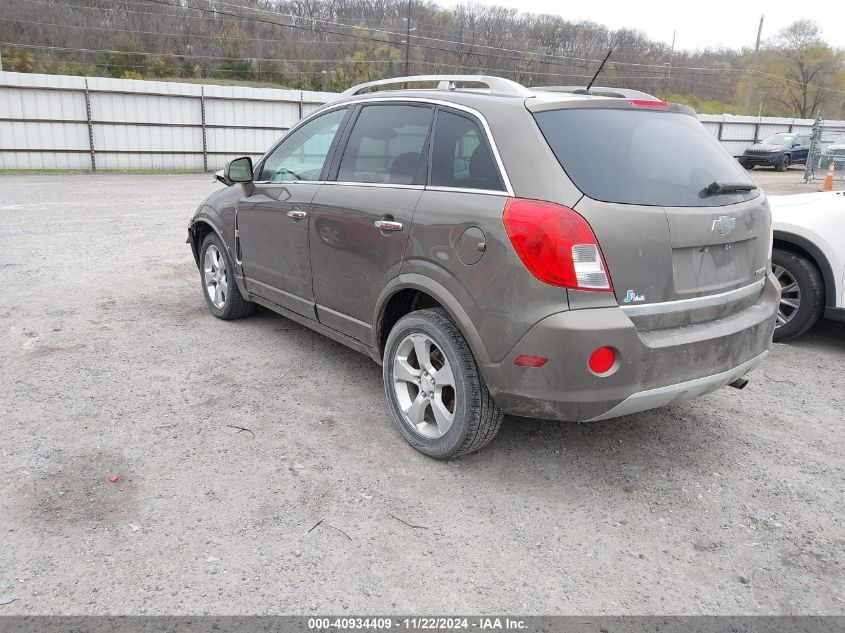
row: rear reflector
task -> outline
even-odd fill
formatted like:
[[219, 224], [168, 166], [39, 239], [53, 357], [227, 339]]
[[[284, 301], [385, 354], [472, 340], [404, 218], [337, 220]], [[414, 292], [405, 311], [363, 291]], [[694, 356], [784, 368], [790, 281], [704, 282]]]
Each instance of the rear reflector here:
[[636, 99], [629, 99], [628, 102], [632, 105], [638, 107], [655, 108], [664, 109], [668, 109], [670, 104], [666, 102], [658, 100]]
[[605, 374], [612, 369], [616, 361], [616, 354], [613, 348], [609, 347], [601, 347], [594, 351], [590, 357], [588, 363], [590, 369], [596, 374]]
[[514, 365], [522, 367], [538, 367], [542, 366], [548, 362], [548, 358], [539, 356], [521, 355], [514, 360]]
[[600, 248], [592, 229], [582, 216], [568, 207], [548, 202], [518, 198], [509, 198], [504, 206], [503, 222], [514, 249], [527, 269], [540, 281], [552, 285], [575, 289], [597, 291], [612, 291], [612, 286]]

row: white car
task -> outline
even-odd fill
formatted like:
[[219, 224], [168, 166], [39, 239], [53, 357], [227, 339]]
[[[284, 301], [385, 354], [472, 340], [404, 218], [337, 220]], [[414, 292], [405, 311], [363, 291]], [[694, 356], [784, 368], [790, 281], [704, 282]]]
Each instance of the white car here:
[[772, 260], [773, 271], [783, 290], [773, 339], [782, 340], [797, 336], [807, 331], [822, 316], [834, 320], [845, 321], [845, 191], [838, 191], [769, 197], [772, 216], [774, 236]]

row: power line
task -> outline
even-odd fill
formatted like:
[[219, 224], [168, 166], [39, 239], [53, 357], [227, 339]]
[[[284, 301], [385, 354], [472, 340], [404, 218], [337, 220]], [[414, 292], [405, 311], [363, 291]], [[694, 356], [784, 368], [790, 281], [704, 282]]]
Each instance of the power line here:
[[[139, 31], [131, 29], [123, 29], [111, 27], [104, 27], [89, 25], [73, 25], [50, 22], [43, 22], [0, 17], [0, 21], [12, 22], [43, 26], [53, 26], [61, 28], [71, 28], [122, 33], [130, 33], [140, 35], [154, 35], [178, 37], [186, 37], [219, 40], [221, 36], [186, 33], [175, 33], [151, 31]], [[349, 41], [305, 40], [294, 39], [250, 38], [227, 38], [223, 39], [230, 39], [239, 42], [294, 43], [340, 45], [349, 45]]]
[[[148, 57], [169, 57], [188, 59], [211, 59], [229, 61], [232, 57], [201, 55], [187, 55], [158, 52], [145, 52], [125, 51], [106, 49], [90, 49], [4, 42], [0, 42], [0, 45], [22, 48], [45, 50], [68, 51], [85, 53], [109, 54], [130, 56], [137, 55]], [[325, 64], [329, 63], [346, 64], [354, 64], [361, 63], [366, 64], [377, 63], [400, 64], [403, 60], [351, 59], [336, 60], [322, 59], [297, 59], [257, 58], [242, 58], [251, 62], [292, 63], [306, 63]], [[479, 70], [528, 75], [537, 75], [579, 78], [584, 76], [579, 74], [555, 73], [536, 71], [499, 68], [494, 68], [428, 61], [419, 61], [415, 63], [432, 66], [442, 66], [460, 68], [470, 70]], [[146, 68], [146, 65], [96, 63], [78, 62], [79, 64], [112, 67], [116, 65], [121, 67]], [[657, 79], [663, 76], [648, 77], [636, 76], [614, 77], [615, 80], [628, 79]]]
[[[176, 5], [163, 0], [148, 0], [134, 3], [152, 6], [163, 6], [178, 9], [212, 13], [214, 17], [206, 17], [181, 13], [166, 13], [121, 9], [122, 12], [133, 14], [209, 21], [224, 20], [242, 22], [257, 22], [279, 27], [308, 31], [315, 30], [307, 26], [277, 22], [252, 16], [245, 16], [214, 9], [184, 5]], [[587, 63], [600, 63], [601, 60], [581, 57], [497, 47], [453, 40], [447, 40], [411, 35], [414, 37], [448, 43], [454, 43], [459, 46], [482, 47], [490, 50], [506, 52], [516, 52], [534, 58], [527, 60], [511, 56], [505, 58], [516, 62], [534, 61], [538, 63], [558, 65], [562, 66], [566, 65], [563, 60]], [[299, 21], [328, 23], [343, 27], [390, 35], [404, 36], [400, 33], [308, 18], [291, 14], [278, 14], [262, 10], [266, 14], [288, 16]], [[420, 44], [415, 44], [415, 48], [465, 55], [501, 59], [502, 55], [498, 55]], [[323, 29], [324, 32], [350, 38], [388, 44], [398, 48], [402, 44], [380, 38], [350, 33], [345, 33]], [[63, 3], [59, 6], [48, 0], [31, 0], [29, 1], [54, 6], [68, 7], [86, 10], [98, 10], [99, 7]], [[611, 63], [617, 66], [626, 65], [659, 68], [663, 68], [663, 64], [644, 64], [633, 62], [615, 61]], [[286, 41], [260, 38], [253, 38], [245, 41]], [[260, 10], [226, 3], [220, 3], [248, 10]], [[560, 61], [548, 61], [536, 57], [550, 57]], [[313, 41], [315, 43], [340, 44], [340, 42]], [[677, 69], [699, 70], [677, 66]], [[704, 68], [700, 70], [714, 70]]]
[[[455, 54], [514, 61], [519, 63], [532, 62], [549, 65], [567, 66], [563, 61], [548, 61], [537, 57], [551, 57], [556, 59], [597, 64], [599, 60], [572, 56], [556, 55], [531, 51], [526, 51], [437, 38], [428, 38], [414, 35], [419, 39], [455, 44], [459, 46], [471, 46], [506, 52], [515, 52], [529, 56], [533, 59], [522, 59], [517, 57], [467, 51], [421, 44], [416, 44], [417, 48]], [[309, 31], [314, 29], [303, 25], [282, 23], [253, 16], [246, 16], [229, 13], [221, 10], [185, 5], [175, 5], [165, 0], [138, 0], [135, 5], [164, 6], [185, 10], [190, 10], [215, 14], [212, 18], [181, 13], [141, 12], [124, 9], [120, 11], [145, 15], [208, 20], [227, 20], [220, 15], [227, 16], [231, 21], [263, 23], [278, 27]], [[397, 32], [348, 25], [321, 19], [315, 19], [289, 14], [278, 14], [264, 10], [218, 2], [217, 4], [273, 15], [287, 16], [295, 20], [353, 28], [388, 35], [403, 35]], [[758, 73], [759, 71], [746, 69], [726, 68], [720, 69], [690, 66], [672, 66], [676, 70], [683, 70], [706, 73]], [[324, 32], [354, 39], [371, 41], [396, 47], [402, 45], [390, 40], [357, 34], [345, 33], [323, 29]], [[845, 92], [812, 84], [807, 84], [769, 73], [759, 73], [778, 80], [802, 86], [806, 86], [837, 94], [845, 94]], [[665, 69], [665, 64], [614, 61], [612, 66], [650, 69]], [[491, 68], [432, 62], [414, 61], [415, 64], [439, 65], [456, 67], [473, 68], [491, 71]], [[72, 7], [96, 11], [97, 7], [64, 4], [60, 5], [42, 0], [30, 0], [52, 6]], [[521, 72], [539, 75], [578, 77], [583, 75], [567, 75], [563, 73], [549, 73], [526, 71], [507, 71], [511, 72]], [[274, 40], [259, 38], [253, 38], [243, 41], [270, 42], [282, 42], [288, 40]], [[316, 43], [327, 44], [331, 42], [319, 41], [291, 40], [297, 43]], [[181, 57], [215, 59], [215, 56], [201, 56], [175, 55]], [[314, 63], [336, 63], [340, 60], [313, 60]], [[253, 58], [265, 61], [280, 61], [267, 58]], [[650, 78], [635, 76], [631, 79], [648, 79]], [[379, 63], [387, 60], [372, 60]], [[338, 41], [330, 43], [344, 45]], [[116, 51], [121, 54], [127, 51]], [[101, 27], [94, 27], [107, 30]]]

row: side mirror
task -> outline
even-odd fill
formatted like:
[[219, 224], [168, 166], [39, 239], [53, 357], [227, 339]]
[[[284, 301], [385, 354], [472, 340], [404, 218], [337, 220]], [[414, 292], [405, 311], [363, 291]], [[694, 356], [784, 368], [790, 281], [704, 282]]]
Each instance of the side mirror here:
[[251, 158], [247, 157], [240, 157], [229, 162], [225, 169], [224, 175], [231, 183], [250, 183], [253, 179], [253, 167]]

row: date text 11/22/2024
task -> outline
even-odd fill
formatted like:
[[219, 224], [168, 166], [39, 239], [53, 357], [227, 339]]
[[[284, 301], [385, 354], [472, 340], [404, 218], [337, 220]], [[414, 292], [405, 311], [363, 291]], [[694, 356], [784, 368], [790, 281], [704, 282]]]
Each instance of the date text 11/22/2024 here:
[[317, 631], [342, 630], [413, 630], [522, 630], [526, 628], [526, 624], [524, 620], [501, 617], [479, 617], [475, 618], [455, 617], [419, 617], [399, 618], [377, 617], [340, 617], [336, 618], [325, 617], [321, 618], [308, 618], [308, 629]]

